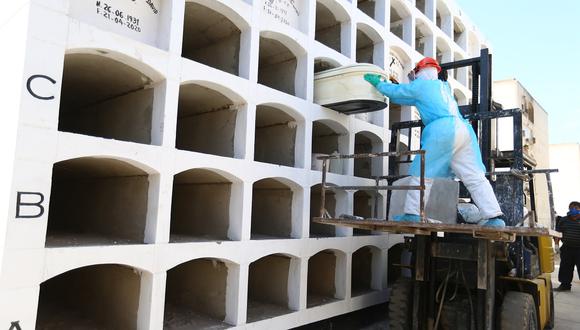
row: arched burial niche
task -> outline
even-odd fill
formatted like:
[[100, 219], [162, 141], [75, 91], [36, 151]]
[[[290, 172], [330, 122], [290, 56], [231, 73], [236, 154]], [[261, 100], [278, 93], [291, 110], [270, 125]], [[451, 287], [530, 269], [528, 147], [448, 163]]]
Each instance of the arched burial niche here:
[[[310, 188], [310, 228], [309, 237], [335, 237], [336, 233], [335, 226], [316, 223], [311, 220], [315, 217], [320, 217], [321, 195], [321, 184], [316, 184]], [[338, 217], [337, 210], [337, 199], [339, 203], [346, 200], [346, 191], [334, 191], [326, 189], [325, 192], [325, 207], [326, 209], [332, 217]]]
[[315, 58], [314, 61], [314, 73], [316, 73], [328, 70], [339, 67], [340, 65], [341, 64], [333, 60], [325, 58]]
[[61, 131], [111, 139], [148, 144], [161, 144], [160, 132], [152, 132], [154, 112], [160, 111], [160, 105], [155, 102], [156, 95], [155, 90], [164, 87], [162, 83], [155, 82], [149, 76], [124, 62], [129, 62], [128, 58], [100, 50], [93, 52], [65, 54], [60, 103], [58, 129]]
[[114, 159], [90, 157], [83, 157], [59, 162], [53, 165], [53, 172], [46, 242], [46, 247], [63, 246], [143, 243], [145, 238], [146, 224], [148, 216], [148, 202], [156, 203], [148, 200], [148, 191], [156, 187], [150, 187], [151, 177], [144, 171], [126, 162]]
[[171, 217], [170, 241], [177, 242], [207, 240], [227, 240], [231, 238], [230, 227], [230, 216], [233, 212], [230, 208], [232, 196], [232, 182], [221, 175], [207, 169], [192, 169], [178, 174], [174, 176]]
[[268, 178], [255, 182], [253, 186], [252, 212], [251, 233], [252, 239], [276, 238], [288, 238], [292, 237], [293, 191], [289, 186], [275, 179]]
[[[360, 177], [369, 178], [382, 175], [382, 157], [377, 157], [373, 158], [356, 158], [354, 161], [354, 175]], [[383, 144], [380, 138], [374, 134], [369, 132], [360, 132], [355, 135], [355, 154], [361, 154], [382, 152], [382, 148]]]
[[[313, 121], [312, 138], [312, 170], [322, 170], [322, 161], [315, 159], [319, 156], [330, 155], [336, 153], [346, 153], [348, 146], [348, 131], [338, 123], [330, 121]], [[335, 160], [331, 160], [328, 162], [329, 166], [328, 171], [337, 174], [345, 174], [345, 161], [340, 159]]]
[[337, 272], [339, 272], [344, 261], [344, 257], [340, 252], [331, 250], [324, 250], [310, 257], [308, 261], [307, 303], [307, 308], [327, 304], [342, 299], [341, 291], [345, 288], [341, 280], [341, 276], [337, 276]]
[[226, 308], [228, 297], [228, 291], [232, 288], [227, 286], [229, 276], [233, 276], [235, 265], [218, 259], [208, 258], [190, 260], [171, 269], [167, 273], [167, 281], [165, 294], [164, 329], [223, 329], [231, 327], [226, 321]]
[[45, 281], [40, 286], [40, 292], [36, 325], [36, 329], [137, 329], [141, 303], [141, 273], [137, 270], [127, 266], [111, 264], [89, 266], [72, 270]]
[[296, 140], [298, 124], [294, 118], [283, 111], [273, 106], [267, 105], [259, 105], [256, 109], [256, 117], [254, 159], [256, 161], [286, 166], [295, 166], [295, 161]]
[[351, 296], [353, 297], [365, 294], [375, 290], [373, 283], [373, 275], [377, 275], [378, 271], [374, 269], [378, 266], [378, 262], [380, 262], [380, 250], [374, 247], [366, 246], [359, 249], [352, 254], [351, 283]]
[[415, 50], [424, 56], [428, 56], [427, 50], [429, 46], [430, 38], [432, 38], [431, 33], [426, 23], [420, 20], [416, 20], [415, 35]]
[[182, 56], [192, 60], [235, 75], [239, 75], [240, 44], [242, 31], [227, 17], [221, 13], [196, 2], [186, 1], [185, 8]]
[[195, 83], [190, 83], [180, 86], [176, 139], [176, 148], [183, 150], [198, 152], [228, 157], [240, 156], [240, 152], [236, 153], [235, 147], [236, 129], [238, 110], [246, 104], [240, 99], [232, 99], [233, 95], [230, 91], [223, 90], [221, 91]]
[[247, 321], [249, 323], [286, 314], [291, 312], [291, 298], [289, 295], [291, 283], [290, 275], [298, 261], [286, 255], [278, 254], [273, 254], [255, 261], [251, 263], [249, 267], [248, 290]]
[[357, 8], [373, 19], [375, 19], [375, 15], [377, 3], [376, 4], [377, 0], [357, 0]]
[[[315, 40], [340, 53], [341, 49], [342, 41], [341, 37], [342, 23], [334, 12], [326, 5], [330, 2], [326, 1], [316, 1]], [[341, 16], [347, 15], [345, 13]]]
[[[374, 205], [376, 196], [371, 195], [372, 192], [366, 191], [360, 191], [354, 192], [353, 207], [354, 215], [362, 217], [366, 219], [375, 217], [373, 218], [379, 217], [375, 214]], [[355, 228], [354, 227], [353, 232], [354, 235], [370, 235], [372, 231], [368, 230]]]
[[296, 78], [298, 67], [298, 58], [284, 43], [270, 35], [266, 36], [263, 33], [260, 37], [258, 76], [258, 83], [291, 95], [297, 96], [296, 82]]
[[358, 28], [357, 30], [356, 49], [356, 61], [359, 63], [368, 63], [373, 64], [374, 62], [375, 41], [366, 33], [362, 29]]
[[406, 0], [390, 0], [390, 23], [389, 28], [390, 32], [408, 44], [410, 44], [410, 39], [404, 37], [409, 35], [411, 24], [407, 24], [410, 19], [411, 14], [410, 14], [403, 2]]

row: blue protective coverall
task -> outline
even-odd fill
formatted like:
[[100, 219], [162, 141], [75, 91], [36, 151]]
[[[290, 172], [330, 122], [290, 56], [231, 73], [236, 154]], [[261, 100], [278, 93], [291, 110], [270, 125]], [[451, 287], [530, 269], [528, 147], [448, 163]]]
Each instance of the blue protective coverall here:
[[[483, 219], [494, 218], [503, 215], [489, 181], [485, 178], [485, 171], [476, 137], [471, 125], [461, 115], [448, 83], [437, 79], [433, 80], [417, 79], [408, 84], [393, 84], [389, 82], [380, 82], [376, 87], [381, 93], [390, 98], [390, 102], [403, 105], [415, 106], [418, 110], [425, 126], [421, 139], [421, 149], [426, 150], [425, 163], [426, 186], [425, 197], [427, 201], [432, 183], [432, 178], [452, 178], [454, 174], [463, 182], [478, 208]], [[408, 190], [405, 206], [405, 213], [412, 214], [419, 214], [419, 190]], [[413, 177], [411, 184], [418, 185], [420, 173], [420, 157], [416, 157], [411, 165], [409, 174]]]

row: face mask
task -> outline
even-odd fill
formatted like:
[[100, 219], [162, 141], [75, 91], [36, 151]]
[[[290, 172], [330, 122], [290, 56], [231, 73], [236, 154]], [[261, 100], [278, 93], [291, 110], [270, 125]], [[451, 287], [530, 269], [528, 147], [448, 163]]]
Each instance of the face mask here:
[[575, 216], [580, 215], [580, 210], [575, 208], [574, 209], [570, 209], [568, 213], [568, 216]]
[[415, 79], [432, 80], [437, 80], [439, 75], [436, 71], [438, 70], [432, 67], [427, 67], [420, 70], [416, 73], [417, 78]]

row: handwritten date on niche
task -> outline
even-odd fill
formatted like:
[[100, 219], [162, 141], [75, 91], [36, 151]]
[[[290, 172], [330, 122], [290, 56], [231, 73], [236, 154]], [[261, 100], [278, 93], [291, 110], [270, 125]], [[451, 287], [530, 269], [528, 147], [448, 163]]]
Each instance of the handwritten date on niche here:
[[96, 1], [96, 14], [114, 23], [125, 27], [129, 29], [137, 32], [141, 32], [140, 19], [121, 10], [116, 9], [109, 4], [105, 2], [101, 1]]

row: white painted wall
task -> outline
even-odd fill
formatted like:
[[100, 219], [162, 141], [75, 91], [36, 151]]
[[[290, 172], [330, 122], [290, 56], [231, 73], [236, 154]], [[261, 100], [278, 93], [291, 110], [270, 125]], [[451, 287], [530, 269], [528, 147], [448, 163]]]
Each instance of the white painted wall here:
[[555, 210], [558, 215], [564, 216], [568, 211], [568, 206], [571, 201], [580, 201], [580, 191], [578, 188], [580, 185], [580, 144], [576, 143], [568, 144], [553, 144], [549, 146], [550, 163], [552, 168], [557, 168], [559, 172], [552, 175], [555, 207]]
[[[310, 187], [320, 182], [320, 172], [311, 170], [312, 122], [322, 120], [342, 128], [340, 139], [341, 153], [353, 153], [355, 134], [365, 131], [379, 137], [384, 151], [389, 143], [388, 114], [380, 112], [368, 117], [348, 117], [312, 103], [314, 58], [325, 58], [342, 65], [355, 63], [356, 55], [356, 32], [359, 25], [376, 37], [372, 61], [385, 69], [393, 49], [400, 55], [404, 73], [424, 56], [413, 49], [416, 20], [420, 18], [433, 32], [427, 43], [433, 50], [437, 37], [444, 38], [451, 46], [453, 52], [467, 58], [467, 46], [456, 44], [434, 25], [435, 0], [427, 0], [428, 19], [408, 1], [379, 0], [375, 6], [374, 19], [356, 8], [356, 1], [325, 1], [341, 18], [341, 53], [314, 40], [315, 1], [296, 1], [297, 11], [285, 20], [264, 12], [263, 1], [194, 0], [228, 17], [241, 29], [239, 77], [181, 57], [184, 2], [165, 0], [130, 2], [115, 0], [102, 1], [97, 13], [97, 2], [18, 0], [7, 3], [0, 15], [0, 36], [12, 47], [3, 53], [1, 89], [6, 92], [2, 100], [5, 110], [0, 131], [4, 157], [0, 179], [5, 182], [0, 191], [0, 280], [0, 327], [18, 321], [23, 329], [34, 328], [41, 286], [52, 277], [90, 265], [119, 264], [132, 267], [140, 277], [140, 290], [136, 323], [139, 329], [162, 329], [167, 271], [182, 263], [199, 258], [216, 258], [228, 263], [225, 321], [238, 328], [289, 328], [367, 307], [388, 300], [385, 263], [390, 238], [377, 235], [353, 236], [352, 229], [336, 228], [336, 237], [309, 239], [310, 211]], [[52, 179], [53, 163], [83, 157], [109, 158], [126, 162], [147, 173], [149, 186], [142, 244], [89, 244], [81, 239], [79, 245], [59, 248], [45, 247]], [[66, 52], [101, 54], [123, 62], [147, 76], [159, 86], [154, 91], [150, 142], [136, 143], [58, 131], [60, 97], [64, 59]], [[173, 175], [195, 168], [210, 169], [232, 182], [228, 235], [231, 241], [194, 241], [169, 244]], [[179, 87], [187, 83], [195, 83], [217, 91], [241, 106], [236, 117], [233, 158], [175, 149]], [[247, 324], [249, 267], [252, 262], [273, 254], [283, 254], [292, 258], [288, 272], [288, 306], [296, 312]], [[254, 161], [254, 147], [256, 106], [261, 104], [290, 109], [299, 125], [296, 134], [295, 167], [282, 166]], [[251, 240], [252, 188], [254, 183], [265, 178], [275, 178], [292, 188], [291, 238]], [[294, 96], [258, 84], [258, 58], [261, 36], [279, 40], [297, 57]], [[327, 249], [337, 256], [335, 279], [337, 301], [314, 308], [307, 308], [308, 259]], [[352, 253], [365, 246], [372, 246], [372, 291], [357, 297], [350, 296]], [[43, 193], [44, 214], [36, 218], [15, 218], [17, 191]], [[339, 185], [373, 185], [373, 180], [353, 177], [353, 160], [345, 161], [342, 174], [329, 173], [328, 182]], [[406, 13], [403, 26], [404, 41], [386, 31], [393, 2]], [[342, 193], [336, 208], [337, 213], [353, 213], [353, 193]], [[119, 23], [120, 11], [138, 18], [141, 31]], [[465, 25], [465, 33], [479, 34], [457, 8], [451, 7], [451, 19], [460, 18]], [[35, 78], [30, 87], [38, 96], [55, 96], [46, 100], [34, 97], [26, 89], [26, 80], [33, 75], [45, 75], [51, 79]], [[105, 2], [110, 5], [117, 20], [101, 13]], [[403, 119], [416, 118], [414, 109], [406, 107]], [[33, 214], [40, 209], [32, 205], [20, 209], [26, 214]], [[36, 203], [35, 195], [25, 195], [21, 202]], [[288, 1], [273, 1], [279, 5], [288, 5]], [[118, 104], [114, 110], [123, 111], [123, 104]]]

